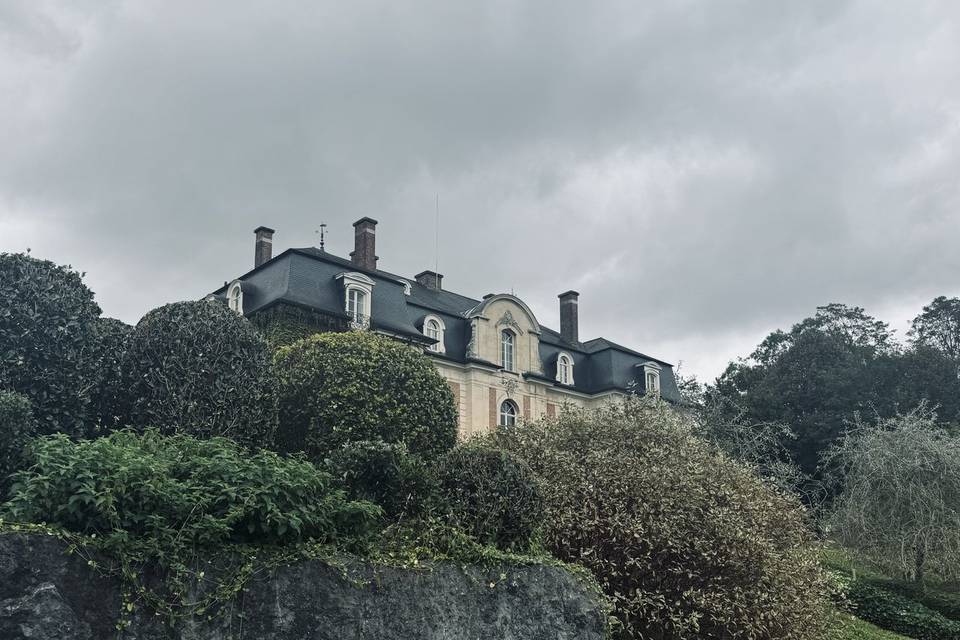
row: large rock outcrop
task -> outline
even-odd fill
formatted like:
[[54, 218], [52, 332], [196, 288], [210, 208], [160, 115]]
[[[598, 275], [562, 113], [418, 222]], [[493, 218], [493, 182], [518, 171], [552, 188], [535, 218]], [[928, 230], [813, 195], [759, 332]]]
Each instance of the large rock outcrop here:
[[256, 573], [246, 589], [209, 621], [204, 617], [187, 619], [170, 627], [146, 609], [134, 609], [130, 626], [119, 632], [121, 584], [90, 569], [87, 555], [65, 554], [66, 544], [52, 536], [9, 534], [0, 536], [0, 638], [7, 640], [88, 640], [114, 638], [205, 640], [281, 640], [298, 639], [321, 640], [369, 639], [386, 640], [598, 640], [603, 637], [603, 618], [597, 596], [576, 578], [560, 568], [543, 566], [505, 567], [490, 570], [444, 563], [418, 571], [371, 565], [347, 559], [347, 569], [316, 560]]

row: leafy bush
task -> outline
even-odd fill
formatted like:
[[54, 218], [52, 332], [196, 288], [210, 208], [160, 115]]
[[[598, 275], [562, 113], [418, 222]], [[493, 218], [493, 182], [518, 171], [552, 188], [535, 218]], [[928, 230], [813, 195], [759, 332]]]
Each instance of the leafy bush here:
[[351, 499], [370, 501], [382, 507], [389, 518], [396, 521], [408, 516], [416, 517], [428, 511], [437, 494], [437, 486], [431, 471], [421, 459], [409, 453], [404, 445], [379, 442], [362, 441], [348, 443], [333, 453], [330, 459], [326, 461], [326, 468], [344, 484]]
[[391, 339], [365, 332], [316, 334], [277, 351], [274, 362], [279, 406], [279, 443], [283, 451], [305, 451], [311, 459], [320, 460], [347, 442], [356, 441], [378, 441], [406, 445], [411, 453], [427, 456], [440, 454], [450, 449], [455, 443], [457, 414], [450, 389], [428, 358], [418, 351]]
[[6, 494], [9, 476], [22, 467], [22, 452], [29, 439], [35, 435], [36, 425], [33, 415], [31, 404], [28, 398], [18, 393], [6, 391], [0, 391], [0, 498]]
[[40, 431], [44, 433], [63, 432], [75, 435], [82, 434], [86, 422], [91, 384], [91, 323], [101, 314], [92, 293], [82, 282], [81, 275], [70, 268], [23, 254], [1, 253], [0, 258], [0, 298], [3, 302], [0, 312], [0, 388], [10, 389], [26, 395], [32, 402]]
[[855, 580], [850, 585], [846, 595], [858, 617], [868, 621], [882, 628], [906, 635], [917, 640], [955, 640], [960, 637], [960, 622], [951, 620], [913, 600], [862, 580]]
[[264, 450], [250, 454], [226, 438], [199, 440], [186, 435], [164, 436], [151, 429], [140, 435], [125, 429], [99, 439], [75, 442], [60, 434], [36, 439], [27, 447], [32, 467], [16, 474], [10, 500], [5, 506], [9, 517], [17, 521], [54, 524], [78, 533], [95, 534], [121, 547], [132, 537], [151, 540], [161, 550], [197, 545], [210, 546], [225, 542], [278, 543], [309, 539], [332, 541], [365, 535], [372, 527], [381, 510], [367, 503], [349, 502], [330, 476], [303, 459], [285, 458]]
[[225, 436], [249, 447], [272, 445], [275, 428], [275, 412], [271, 394], [270, 351], [265, 341], [245, 319], [218, 302], [195, 301], [169, 304], [149, 312], [136, 326], [122, 360], [122, 377], [126, 398], [127, 424], [141, 428], [155, 427], [166, 433], [181, 431], [200, 437]]
[[615, 605], [619, 637], [671, 639], [716, 638], [796, 639], [819, 638], [826, 624], [828, 584], [801, 506], [793, 499], [779, 494], [718, 450], [692, 436], [688, 417], [656, 400], [635, 398], [591, 411], [565, 411], [557, 418], [498, 433], [498, 442], [527, 462], [544, 481], [546, 511], [543, 543], [558, 559], [583, 565], [591, 571]]
[[437, 472], [441, 493], [449, 507], [451, 518], [456, 524], [483, 544], [490, 544], [504, 550], [524, 550], [528, 548], [542, 522], [544, 511], [543, 497], [538, 479], [526, 464], [507, 452], [491, 447], [472, 444], [457, 447], [445, 455], [437, 465]]
[[122, 359], [134, 328], [119, 320], [111, 318], [99, 318], [92, 324], [95, 361], [94, 372], [96, 384], [91, 393], [90, 420], [87, 431], [91, 434], [110, 430], [118, 426], [125, 412], [123, 401]]

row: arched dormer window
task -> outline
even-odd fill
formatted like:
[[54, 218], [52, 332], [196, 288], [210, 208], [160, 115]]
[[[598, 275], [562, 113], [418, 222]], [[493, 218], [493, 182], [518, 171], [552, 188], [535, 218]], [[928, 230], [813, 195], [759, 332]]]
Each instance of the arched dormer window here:
[[342, 280], [344, 288], [344, 309], [349, 317], [351, 329], [365, 329], [370, 327], [372, 289], [374, 285], [374, 281], [365, 275], [357, 272], [338, 274], [337, 279]]
[[444, 337], [445, 327], [443, 320], [432, 314], [426, 316], [423, 323], [423, 331], [424, 335], [436, 341], [433, 345], [427, 346], [428, 350], [437, 353], [445, 353]]
[[556, 378], [559, 383], [566, 385], [574, 385], [574, 378], [573, 374], [574, 362], [573, 358], [567, 353], [560, 353], [557, 359], [557, 365]]
[[500, 406], [498, 425], [504, 427], [511, 427], [516, 425], [518, 415], [519, 411], [516, 403], [509, 399], [503, 401]]
[[504, 369], [510, 371], [515, 371], [515, 334], [509, 330], [502, 330], [500, 338], [500, 346], [501, 364]]
[[228, 306], [231, 310], [243, 315], [243, 294], [241, 284], [240, 282], [236, 282], [229, 287], [227, 295]]
[[660, 382], [661, 366], [651, 360], [638, 366], [642, 367], [645, 394], [659, 396], [660, 392]]

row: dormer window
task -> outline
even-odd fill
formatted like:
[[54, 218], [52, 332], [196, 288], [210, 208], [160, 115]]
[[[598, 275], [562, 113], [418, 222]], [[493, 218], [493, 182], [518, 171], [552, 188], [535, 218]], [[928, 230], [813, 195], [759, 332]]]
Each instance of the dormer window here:
[[338, 274], [337, 279], [342, 280], [344, 288], [344, 309], [349, 317], [351, 329], [364, 329], [369, 328], [370, 322], [372, 290], [375, 282], [365, 275], [356, 272]]
[[352, 287], [347, 290], [347, 311], [354, 323], [363, 323], [369, 315], [367, 301], [367, 296], [366, 292], [358, 288]]
[[228, 306], [231, 310], [243, 315], [243, 294], [240, 282], [235, 282], [228, 290], [227, 296], [228, 302]]
[[572, 357], [566, 353], [562, 353], [558, 355], [556, 378], [559, 383], [572, 386], [574, 383], [573, 372], [574, 362]]
[[438, 317], [433, 315], [429, 315], [425, 317], [423, 324], [423, 331], [424, 335], [436, 341], [435, 343], [427, 347], [428, 350], [435, 353], [445, 353], [444, 336], [445, 327], [443, 321]]
[[642, 366], [644, 385], [644, 392], [649, 395], [654, 395], [659, 396], [660, 392], [660, 378], [661, 366], [651, 360], [641, 365], [637, 366]]
[[511, 371], [515, 371], [515, 336], [513, 332], [508, 330], [503, 330], [501, 333], [500, 350], [502, 367], [506, 370]]

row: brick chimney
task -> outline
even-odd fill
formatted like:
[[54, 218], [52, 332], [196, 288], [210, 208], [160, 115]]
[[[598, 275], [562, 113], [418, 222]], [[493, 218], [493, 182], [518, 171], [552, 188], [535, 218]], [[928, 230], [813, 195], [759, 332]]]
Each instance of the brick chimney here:
[[436, 290], [441, 290], [443, 275], [430, 270], [426, 270], [416, 275], [415, 278], [416, 282], [421, 285]]
[[351, 260], [353, 264], [361, 268], [375, 271], [378, 259], [375, 250], [375, 232], [377, 221], [368, 217], [364, 217], [354, 223], [355, 233], [355, 247], [354, 251], [350, 253]]
[[256, 239], [255, 244], [255, 268], [272, 259], [272, 238], [275, 231], [265, 226], [260, 226], [254, 230]]
[[571, 290], [564, 293], [559, 294], [560, 306], [560, 332], [563, 339], [567, 342], [573, 344], [579, 344], [578, 331], [578, 303], [579, 293]]

